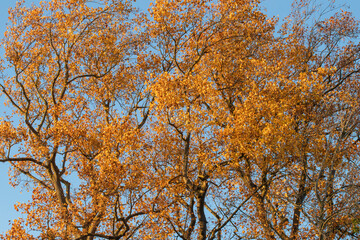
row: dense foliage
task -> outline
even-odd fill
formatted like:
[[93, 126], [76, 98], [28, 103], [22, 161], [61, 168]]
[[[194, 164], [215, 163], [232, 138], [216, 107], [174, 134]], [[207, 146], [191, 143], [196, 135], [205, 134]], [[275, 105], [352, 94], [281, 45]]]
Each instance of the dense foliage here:
[[0, 124], [0, 160], [11, 166], [11, 183], [32, 190], [32, 200], [15, 206], [25, 217], [13, 221], [9, 231], [0, 236], [5, 239], [182, 239], [186, 240], [235, 239], [357, 239], [359, 235], [360, 209], [360, 166], [359, 151], [360, 101], [358, 23], [349, 12], [336, 8], [334, 4], [322, 5], [315, 1], [298, 1], [293, 4], [293, 10], [282, 26], [264, 14], [257, 0], [157, 0], [143, 13], [127, 0], [48, 0], [28, 8], [21, 1], [10, 12], [10, 24], [2, 42], [5, 52], [0, 68], [3, 72], [0, 88], [13, 113], [2, 118]]

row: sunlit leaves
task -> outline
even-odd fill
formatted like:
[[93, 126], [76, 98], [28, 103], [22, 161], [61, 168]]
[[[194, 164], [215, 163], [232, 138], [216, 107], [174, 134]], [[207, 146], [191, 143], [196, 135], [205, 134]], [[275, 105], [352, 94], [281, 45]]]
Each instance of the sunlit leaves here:
[[267, 17], [256, 0], [183, 0], [179, 1], [157, 0], [143, 14], [134, 9], [131, 1], [77, 1], [54, 0], [41, 2], [39, 6], [26, 7], [22, 2], [10, 11], [10, 25], [2, 42], [6, 52], [1, 68], [9, 72], [0, 85], [15, 118], [2, 118], [0, 126], [1, 162], [10, 162], [12, 184], [21, 185], [32, 191], [31, 202], [17, 204], [16, 208], [25, 214], [24, 219], [14, 222], [5, 238], [31, 239], [27, 232], [44, 239], [174, 239], [233, 239], [245, 238], [262, 239], [328, 239], [355, 234], [360, 212], [358, 202], [359, 115], [358, 46], [350, 40], [358, 35], [358, 24], [348, 12], [341, 11], [330, 16], [318, 16], [310, 1], [298, 1], [279, 33], [275, 33], [276, 19]]

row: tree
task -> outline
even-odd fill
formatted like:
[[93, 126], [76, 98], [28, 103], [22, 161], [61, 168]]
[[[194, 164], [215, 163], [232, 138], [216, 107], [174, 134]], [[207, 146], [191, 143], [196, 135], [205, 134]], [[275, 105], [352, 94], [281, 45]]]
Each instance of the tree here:
[[80, 1], [51, 0], [28, 8], [21, 1], [10, 12], [10, 26], [2, 43], [6, 52], [2, 65], [8, 76], [4, 74], [1, 89], [14, 113], [1, 120], [1, 162], [10, 163], [12, 183], [32, 190], [32, 200], [15, 206], [27, 216], [14, 221], [10, 230], [1, 237], [7, 239], [229, 239], [350, 239], [359, 237], [358, 224], [360, 218], [359, 193], [359, 45], [353, 41], [358, 35], [358, 23], [349, 12], [339, 10], [332, 4], [321, 8], [311, 1], [294, 2], [291, 14], [277, 33], [277, 19], [266, 17], [257, 0], [157, 0], [145, 13], [134, 8], [131, 1], [122, 0]]

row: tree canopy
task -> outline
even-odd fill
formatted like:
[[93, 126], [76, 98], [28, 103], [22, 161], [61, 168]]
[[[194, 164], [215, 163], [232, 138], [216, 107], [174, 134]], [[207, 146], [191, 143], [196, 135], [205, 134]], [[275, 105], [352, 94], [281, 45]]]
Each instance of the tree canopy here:
[[11, 184], [32, 191], [32, 200], [14, 205], [24, 216], [13, 221], [8, 231], [0, 236], [5, 239], [91, 240], [96, 239], [193, 239], [204, 240], [237, 239], [280, 239], [285, 240], [308, 239], [358, 239], [360, 232], [360, 161], [359, 157], [360, 95], [360, 65], [359, 22], [333, 2], [295, 1], [291, 13], [280, 26], [278, 19], [267, 17], [258, 0], [155, 0], [145, 12], [135, 8], [131, 0], [48, 0], [27, 8], [22, 0], [10, 11], [9, 26], [1, 43], [6, 52], [0, 62], [2, 95], [12, 113], [2, 117], [0, 123], [0, 161], [9, 164]]

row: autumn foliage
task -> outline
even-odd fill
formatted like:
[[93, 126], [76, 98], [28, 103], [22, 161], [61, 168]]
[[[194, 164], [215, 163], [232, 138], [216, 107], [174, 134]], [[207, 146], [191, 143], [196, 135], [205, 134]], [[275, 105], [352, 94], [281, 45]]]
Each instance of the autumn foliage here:
[[281, 239], [285, 240], [308, 239], [355, 239], [359, 238], [360, 212], [359, 128], [360, 124], [360, 46], [356, 39], [359, 33], [358, 22], [348, 13], [332, 3], [320, 6], [317, 1], [298, 1], [293, 3], [293, 11], [283, 22], [265, 15], [258, 0], [155, 0], [145, 12], [135, 8], [131, 0], [50, 0], [28, 7], [21, 0], [10, 12], [9, 27], [1, 43], [5, 51], [0, 67], [3, 72], [0, 87], [7, 106], [12, 113], [2, 117], [0, 124], [0, 161], [9, 164], [11, 184], [31, 190], [32, 200], [14, 206], [24, 217], [13, 221], [8, 232], [1, 235], [1, 239], [84, 239], [199, 239]]

